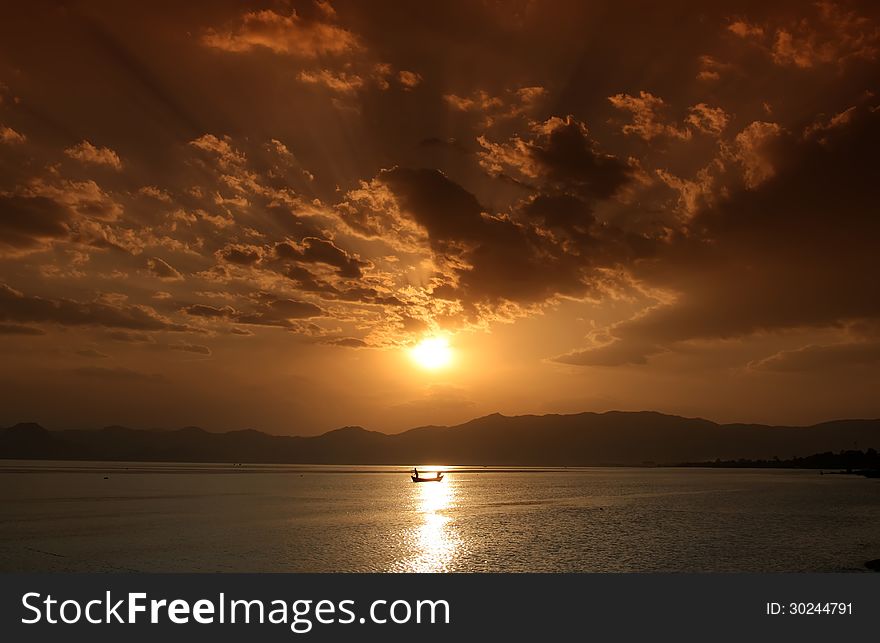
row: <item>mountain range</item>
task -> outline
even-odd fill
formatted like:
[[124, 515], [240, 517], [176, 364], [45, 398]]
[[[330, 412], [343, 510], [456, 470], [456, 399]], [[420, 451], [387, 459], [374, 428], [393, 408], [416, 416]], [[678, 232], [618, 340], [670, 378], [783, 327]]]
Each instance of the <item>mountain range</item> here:
[[215, 434], [193, 426], [176, 430], [136, 429], [114, 426], [96, 430], [48, 430], [37, 424], [26, 422], [0, 430], [0, 458], [72, 460], [334, 464], [431, 464], [550, 466], [652, 465], [745, 458], [764, 459], [799, 457], [821, 452], [860, 448], [880, 448], [880, 420], [838, 420], [804, 427], [745, 424], [718, 424], [707, 420], [648, 412], [612, 412], [564, 415], [520, 416], [488, 415], [457, 426], [423, 426], [392, 435], [350, 426], [312, 437], [277, 436], [249, 429]]

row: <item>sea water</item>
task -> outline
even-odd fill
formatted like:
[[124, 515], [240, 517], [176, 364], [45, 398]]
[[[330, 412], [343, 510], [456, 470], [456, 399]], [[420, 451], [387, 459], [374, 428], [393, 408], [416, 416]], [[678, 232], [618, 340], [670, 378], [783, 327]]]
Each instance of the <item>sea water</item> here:
[[[845, 475], [819, 475], [818, 471], [644, 468], [520, 469], [446, 467], [443, 482], [411, 483], [406, 467], [238, 465], [7, 461], [0, 461], [0, 571], [287, 572], [594, 572], [862, 571], [866, 560], [880, 558], [880, 481]], [[433, 467], [419, 467], [428, 476]]]

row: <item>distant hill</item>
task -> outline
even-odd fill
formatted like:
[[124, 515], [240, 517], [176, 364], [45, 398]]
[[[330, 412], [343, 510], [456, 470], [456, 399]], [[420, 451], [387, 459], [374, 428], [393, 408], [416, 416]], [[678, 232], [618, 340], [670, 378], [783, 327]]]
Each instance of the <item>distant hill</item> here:
[[670, 464], [719, 460], [793, 458], [823, 452], [880, 447], [880, 420], [840, 420], [804, 427], [733, 424], [720, 425], [703, 419], [686, 418], [652, 412], [616, 412], [510, 417], [494, 414], [452, 427], [427, 426], [390, 435], [350, 426], [313, 437], [274, 436], [252, 430], [211, 433], [195, 427], [172, 430], [138, 430], [115, 426], [97, 430], [48, 430], [36, 424], [20, 424], [0, 430], [0, 458], [141, 461], [347, 464], [444, 464], [561, 466]]
[[849, 472], [880, 472], [880, 452], [873, 448], [869, 448], [865, 451], [857, 450], [843, 450], [836, 452], [825, 452], [803, 457], [795, 457], [788, 459], [753, 459], [721, 460], [681, 463], [676, 466], [685, 467], [736, 468], [788, 468], [811, 469], [837, 469]]

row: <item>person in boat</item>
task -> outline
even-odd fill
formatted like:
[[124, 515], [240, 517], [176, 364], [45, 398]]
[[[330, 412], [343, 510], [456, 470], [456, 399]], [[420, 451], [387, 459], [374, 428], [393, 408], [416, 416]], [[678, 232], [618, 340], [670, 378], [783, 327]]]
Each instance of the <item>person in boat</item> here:
[[417, 468], [414, 467], [412, 473], [415, 478], [417, 478], [419, 477], [419, 473], [417, 469]]

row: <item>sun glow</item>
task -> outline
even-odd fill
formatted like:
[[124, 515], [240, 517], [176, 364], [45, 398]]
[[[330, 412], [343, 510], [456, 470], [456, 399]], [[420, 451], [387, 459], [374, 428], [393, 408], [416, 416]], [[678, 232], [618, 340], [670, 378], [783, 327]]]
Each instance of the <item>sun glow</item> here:
[[447, 339], [442, 337], [431, 337], [424, 339], [418, 344], [410, 350], [410, 356], [417, 364], [423, 368], [431, 370], [439, 369], [449, 365], [452, 360], [452, 350]]

